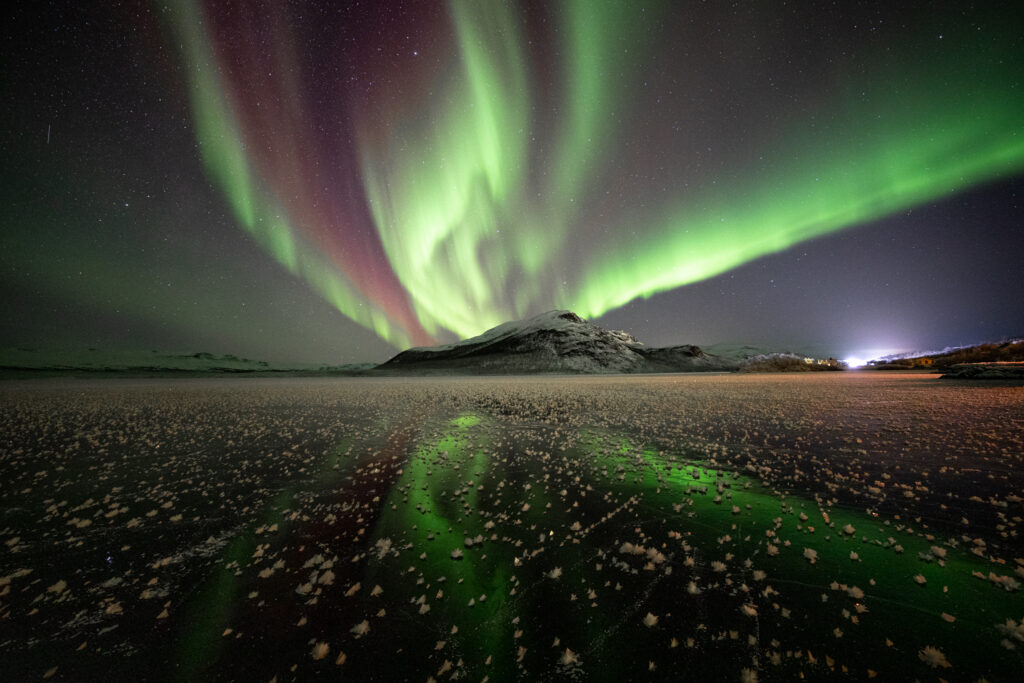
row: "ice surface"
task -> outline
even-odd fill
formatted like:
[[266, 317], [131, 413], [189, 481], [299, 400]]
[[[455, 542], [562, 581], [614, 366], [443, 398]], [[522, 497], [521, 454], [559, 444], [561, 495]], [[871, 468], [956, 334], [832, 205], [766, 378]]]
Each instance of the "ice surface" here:
[[55, 679], [250, 679], [527, 680], [677, 680], [684, 671], [717, 680], [856, 678], [1011, 680], [1019, 673], [1024, 617], [1024, 543], [1019, 534], [1024, 502], [1024, 396], [1017, 385], [950, 383], [929, 375], [828, 373], [819, 375], [412, 379], [234, 379], [5, 382], [0, 387], [0, 559], [0, 668], [10, 680]]

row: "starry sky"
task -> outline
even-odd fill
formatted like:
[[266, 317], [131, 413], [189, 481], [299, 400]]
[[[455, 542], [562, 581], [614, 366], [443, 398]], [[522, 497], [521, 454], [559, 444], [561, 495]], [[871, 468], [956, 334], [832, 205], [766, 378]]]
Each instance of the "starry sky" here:
[[4, 11], [2, 56], [0, 290], [7, 310], [0, 323], [0, 348], [214, 351], [279, 362], [381, 362], [400, 349], [470, 336], [502, 322], [561, 307], [654, 345], [740, 343], [826, 355], [870, 357], [902, 349], [927, 350], [1024, 334], [1024, 209], [1024, 22], [1011, 3], [773, 2], [278, 2], [173, 0], [111, 3], [31, 2]]

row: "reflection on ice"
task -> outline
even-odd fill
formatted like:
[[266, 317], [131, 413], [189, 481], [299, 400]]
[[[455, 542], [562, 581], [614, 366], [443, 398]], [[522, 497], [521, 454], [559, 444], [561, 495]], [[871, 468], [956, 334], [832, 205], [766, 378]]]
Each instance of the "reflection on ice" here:
[[1012, 388], [969, 387], [895, 375], [882, 377], [666, 377], [380, 381], [115, 382], [88, 384], [73, 392], [49, 382], [8, 386], [3, 396], [5, 442], [0, 600], [0, 661], [16, 675], [86, 678], [109, 672], [146, 678], [304, 678], [318, 674], [398, 680], [677, 679], [685, 670], [737, 681], [836, 675], [910, 680], [934, 675], [1011, 681], [1024, 652], [1024, 554], [1017, 527], [1021, 519], [1021, 394]]

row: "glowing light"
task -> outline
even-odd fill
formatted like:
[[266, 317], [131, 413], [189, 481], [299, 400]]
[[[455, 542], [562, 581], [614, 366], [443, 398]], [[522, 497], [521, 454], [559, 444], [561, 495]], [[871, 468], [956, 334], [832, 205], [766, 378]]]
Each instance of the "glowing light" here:
[[[558, 44], [541, 58], [523, 17], [507, 3], [451, 2], [448, 21], [454, 49], [434, 66], [418, 59], [415, 73], [378, 73], [401, 97], [347, 106], [353, 134], [345, 145], [321, 137], [310, 92], [342, 91], [342, 83], [303, 83], [295, 36], [271, 22], [264, 32], [276, 42], [272, 50], [243, 39], [219, 40], [216, 27], [191, 0], [179, 0], [169, 14], [186, 61], [200, 153], [211, 177], [222, 188], [238, 222], [276, 260], [348, 316], [399, 347], [449, 333], [467, 338], [505, 320], [563, 307], [593, 318], [636, 299], [705, 279], [809, 239], [854, 226], [1024, 170], [1024, 135], [1020, 135], [1020, 111], [1024, 110], [1014, 42], [994, 36], [967, 60], [935, 47], [891, 48], [831, 92], [815, 93], [817, 105], [780, 115], [763, 132], [731, 131], [727, 158], [683, 159], [676, 170], [661, 172], [653, 161], [708, 135], [717, 111], [687, 98], [691, 123], [681, 131], [638, 126], [652, 100], [636, 87], [636, 78], [658, 53], [643, 29], [657, 12], [615, 1], [577, 0], [552, 13]], [[355, 158], [351, 175], [326, 173], [333, 156]], [[644, 163], [628, 182], [620, 157], [627, 153]], [[699, 73], [699, 63], [679, 62], [680, 74]], [[708, 163], [710, 171], [698, 174], [688, 166]], [[431, 88], [413, 88], [426, 77]]]
[[[315, 141], [311, 139], [312, 124], [298, 108], [301, 103], [288, 86], [255, 79], [254, 83], [273, 91], [275, 84], [286, 92], [271, 92], [264, 100], [289, 102], [288, 113], [277, 111], [256, 120], [245, 107], [245, 96], [223, 75], [226, 70], [213, 49], [216, 37], [210, 34], [201, 9], [194, 1], [173, 2], [168, 17], [172, 29], [181, 42], [190, 80], [189, 94], [201, 157], [211, 178], [221, 187], [238, 223], [273, 259], [308, 285], [345, 315], [398, 346], [428, 339], [408, 308], [407, 299], [382, 259], [376, 258], [374, 244], [349, 233], [343, 244], [336, 228], [345, 225], [348, 215], [315, 189], [321, 179], [304, 171], [303, 164], [316, 164]], [[270, 130], [287, 140], [275, 148], [280, 151], [261, 156], [251, 150], [260, 149]], [[290, 130], [280, 125], [282, 119], [300, 122]]]

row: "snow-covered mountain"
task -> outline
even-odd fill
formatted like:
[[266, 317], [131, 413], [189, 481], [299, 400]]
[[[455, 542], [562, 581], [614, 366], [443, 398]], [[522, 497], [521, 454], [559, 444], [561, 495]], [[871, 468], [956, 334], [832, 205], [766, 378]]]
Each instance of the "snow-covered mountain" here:
[[719, 343], [704, 347], [704, 352], [738, 363], [760, 356], [771, 354], [775, 350], [764, 347], [742, 344]]
[[555, 310], [525, 320], [504, 323], [477, 336], [449, 345], [412, 348], [399, 354], [377, 368], [384, 371], [445, 372], [476, 374], [565, 373], [622, 373], [727, 370], [735, 368], [733, 364], [705, 354], [695, 346], [680, 346], [664, 348], [648, 348], [631, 335], [621, 331], [609, 331], [587, 321], [570, 311]]

